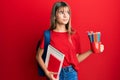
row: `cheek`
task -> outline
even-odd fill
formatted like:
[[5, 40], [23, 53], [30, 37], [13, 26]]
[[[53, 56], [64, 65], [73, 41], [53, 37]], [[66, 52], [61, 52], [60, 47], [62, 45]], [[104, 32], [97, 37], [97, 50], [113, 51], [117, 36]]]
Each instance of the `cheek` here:
[[57, 14], [56, 19], [62, 19], [64, 17], [62, 15], [58, 15]]
[[70, 19], [70, 15], [66, 16], [69, 18], [67, 19]]
[[67, 17], [70, 18], [70, 14], [67, 14]]

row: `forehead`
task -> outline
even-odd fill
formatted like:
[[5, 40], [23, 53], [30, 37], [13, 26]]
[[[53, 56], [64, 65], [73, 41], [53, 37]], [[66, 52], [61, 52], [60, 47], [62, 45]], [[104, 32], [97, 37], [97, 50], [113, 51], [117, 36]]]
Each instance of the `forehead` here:
[[64, 6], [66, 7], [62, 7], [58, 8], [58, 11], [70, 11], [69, 8], [70, 7]]

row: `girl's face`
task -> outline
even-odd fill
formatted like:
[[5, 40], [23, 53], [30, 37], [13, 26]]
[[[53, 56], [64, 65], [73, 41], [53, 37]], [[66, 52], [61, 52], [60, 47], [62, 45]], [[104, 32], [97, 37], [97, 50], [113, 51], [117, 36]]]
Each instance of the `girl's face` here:
[[69, 21], [70, 17], [70, 13], [68, 12], [70, 12], [68, 7], [61, 7], [56, 11], [56, 15], [55, 18], [57, 23], [59, 24], [66, 25]]

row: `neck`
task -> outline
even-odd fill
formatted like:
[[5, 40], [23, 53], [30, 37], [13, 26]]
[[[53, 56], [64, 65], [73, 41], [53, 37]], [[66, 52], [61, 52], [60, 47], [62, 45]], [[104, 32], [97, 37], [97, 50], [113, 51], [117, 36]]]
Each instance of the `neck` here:
[[67, 30], [65, 26], [65, 25], [56, 24], [56, 29], [55, 27], [54, 31], [61, 32], [67, 32]]

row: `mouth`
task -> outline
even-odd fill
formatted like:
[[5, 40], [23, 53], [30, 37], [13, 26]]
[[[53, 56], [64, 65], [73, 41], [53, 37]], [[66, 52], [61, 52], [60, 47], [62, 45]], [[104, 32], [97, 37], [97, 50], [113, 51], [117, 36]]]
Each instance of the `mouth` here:
[[68, 19], [63, 19], [63, 21], [68, 21]]

